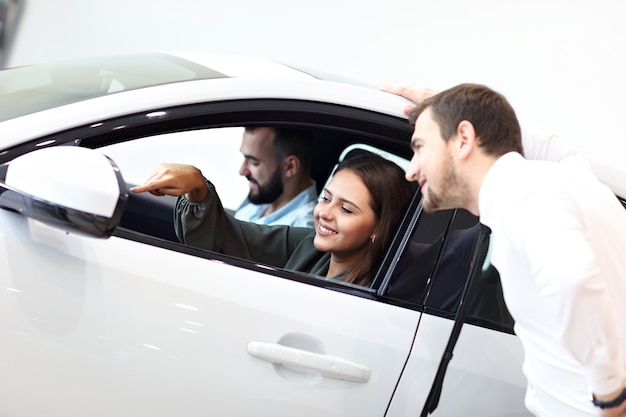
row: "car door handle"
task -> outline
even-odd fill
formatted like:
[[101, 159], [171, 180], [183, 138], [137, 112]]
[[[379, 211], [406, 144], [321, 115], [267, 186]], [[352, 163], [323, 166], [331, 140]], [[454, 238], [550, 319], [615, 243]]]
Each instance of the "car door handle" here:
[[329, 355], [320, 354], [290, 347], [274, 343], [252, 341], [248, 343], [247, 352], [253, 356], [273, 363], [291, 367], [301, 370], [309, 370], [319, 372], [322, 376], [327, 378], [344, 380], [354, 382], [365, 383], [369, 381], [371, 371], [369, 367], [341, 358]]

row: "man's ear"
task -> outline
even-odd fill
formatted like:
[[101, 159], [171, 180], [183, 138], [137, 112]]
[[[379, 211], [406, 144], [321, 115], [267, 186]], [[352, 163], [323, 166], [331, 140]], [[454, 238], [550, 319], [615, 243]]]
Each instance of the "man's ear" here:
[[284, 172], [285, 177], [288, 178], [295, 176], [300, 170], [301, 163], [298, 157], [294, 155], [290, 155], [285, 158], [283, 162]]
[[474, 149], [478, 146], [477, 139], [474, 127], [472, 123], [466, 120], [462, 120], [459, 124], [457, 128], [457, 133], [460, 141], [458, 151], [459, 149], [458, 155], [460, 159], [465, 159], [469, 157], [472, 153]]

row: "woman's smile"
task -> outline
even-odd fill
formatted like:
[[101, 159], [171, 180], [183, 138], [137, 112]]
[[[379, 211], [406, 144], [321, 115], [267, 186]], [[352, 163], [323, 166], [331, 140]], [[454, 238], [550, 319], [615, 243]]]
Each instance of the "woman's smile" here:
[[371, 195], [360, 177], [349, 169], [345, 169], [337, 172], [323, 191], [314, 213], [316, 228], [316, 235], [314, 242], [316, 249], [338, 255], [351, 256], [361, 252], [363, 248], [370, 240], [376, 221], [376, 216], [370, 205]]
[[333, 235], [337, 234], [337, 232], [321, 224], [319, 224], [318, 231], [319, 234], [324, 235]]

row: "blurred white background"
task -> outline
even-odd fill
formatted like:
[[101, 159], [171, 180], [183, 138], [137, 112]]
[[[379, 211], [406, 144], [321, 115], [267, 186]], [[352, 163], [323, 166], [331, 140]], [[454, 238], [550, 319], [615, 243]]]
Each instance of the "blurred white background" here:
[[233, 0], [226, 2], [206, 0], [24, 0], [25, 8], [6, 63], [10, 66], [81, 56], [160, 50], [202, 51], [257, 56], [350, 77], [376, 85], [405, 84], [442, 89], [461, 82], [477, 82], [487, 84], [506, 95], [521, 115], [543, 124], [574, 143], [590, 156], [602, 155], [602, 159], [620, 167], [626, 152], [626, 140], [622, 126], [626, 109], [623, 98], [626, 94], [624, 49], [626, 45], [626, 0], [531, 0], [514, 2], [499, 0]]

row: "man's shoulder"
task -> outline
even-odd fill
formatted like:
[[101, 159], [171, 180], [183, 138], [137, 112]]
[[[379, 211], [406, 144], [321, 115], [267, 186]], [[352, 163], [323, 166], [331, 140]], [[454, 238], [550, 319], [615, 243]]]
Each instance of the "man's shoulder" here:
[[248, 221], [254, 221], [260, 217], [259, 213], [264, 211], [267, 205], [259, 205], [251, 203], [247, 198], [237, 209], [234, 214], [234, 217], [239, 220]]
[[307, 204], [311, 203], [315, 204], [317, 201], [319, 196], [318, 195], [317, 189], [315, 181], [312, 181], [311, 185], [300, 193], [296, 198], [299, 196], [303, 197], [301, 198], [302, 204]]
[[[313, 214], [316, 203], [315, 201], [311, 201], [304, 204], [302, 204], [294, 208], [288, 212], [278, 220], [274, 224], [287, 224], [291, 226], [298, 227], [314, 227], [314, 218]], [[283, 223], [280, 222], [282, 219]]]
[[280, 219], [276, 219], [272, 224], [287, 224], [296, 227], [314, 227], [313, 212], [318, 198], [315, 183], [314, 183], [295, 197], [280, 210], [281, 214]]

